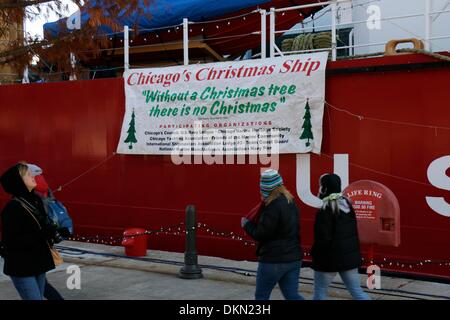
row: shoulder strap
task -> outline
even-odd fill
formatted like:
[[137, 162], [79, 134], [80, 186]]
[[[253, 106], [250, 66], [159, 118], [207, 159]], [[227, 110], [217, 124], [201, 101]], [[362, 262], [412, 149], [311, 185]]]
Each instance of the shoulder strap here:
[[37, 210], [35, 206], [34, 206], [29, 202], [23, 198], [21, 197], [14, 197], [13, 200], [15, 200], [19, 202], [30, 211], [32, 212]]
[[[26, 200], [19, 198], [15, 197], [12, 199], [20, 203], [21, 205], [30, 215], [36, 222], [41, 230], [42, 228], [39, 222], [33, 214], [29, 206], [32, 206], [30, 207], [34, 208], [33, 206], [29, 204]], [[26, 202], [27, 204], [23, 203]]]

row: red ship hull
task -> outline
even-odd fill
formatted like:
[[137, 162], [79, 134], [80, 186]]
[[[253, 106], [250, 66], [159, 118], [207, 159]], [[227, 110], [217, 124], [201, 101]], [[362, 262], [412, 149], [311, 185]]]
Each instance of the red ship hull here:
[[[55, 195], [69, 208], [78, 236], [120, 237], [126, 227], [143, 227], [150, 230], [164, 228], [166, 232], [149, 236], [149, 249], [184, 252], [184, 236], [178, 229], [184, 221], [184, 209], [189, 203], [197, 206], [197, 222], [208, 225], [199, 229], [197, 244], [199, 254], [250, 260], [255, 259], [254, 247], [241, 240], [240, 218], [256, 205], [259, 197], [258, 181], [260, 165], [173, 165], [169, 156], [147, 156], [115, 155], [121, 127], [125, 100], [122, 79], [0, 86], [0, 171], [21, 160], [41, 165], [50, 187], [63, 189]], [[401, 244], [398, 248], [375, 247], [375, 259], [386, 270], [450, 279], [450, 240], [450, 217], [437, 213], [427, 204], [426, 197], [441, 197], [450, 204], [450, 192], [433, 185], [427, 175], [431, 162], [450, 155], [450, 112], [448, 108], [450, 68], [432, 58], [416, 55], [400, 56], [328, 63], [325, 99], [334, 107], [326, 106], [324, 114], [322, 156], [311, 155], [311, 193], [316, 194], [319, 175], [333, 170], [333, 156], [347, 153], [350, 182], [363, 179], [378, 181], [391, 189], [399, 200], [401, 212]], [[301, 213], [302, 244], [307, 253], [312, 243], [315, 209], [306, 205], [297, 197]], [[280, 156], [280, 171], [289, 189], [296, 194], [297, 172], [296, 154]], [[9, 198], [2, 190], [0, 197], [1, 207]], [[364, 254], [369, 249], [363, 245]]]

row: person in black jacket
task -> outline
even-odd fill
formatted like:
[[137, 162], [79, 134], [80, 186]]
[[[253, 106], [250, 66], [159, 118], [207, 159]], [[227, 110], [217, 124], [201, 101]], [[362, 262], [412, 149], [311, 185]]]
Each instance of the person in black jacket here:
[[362, 289], [360, 285], [360, 277], [357, 268], [361, 266], [361, 258], [357, 226], [356, 216], [350, 201], [341, 194], [341, 181], [339, 176], [335, 174], [325, 174], [320, 177], [320, 183], [319, 198], [323, 200], [322, 208], [318, 212], [315, 219], [314, 230], [314, 243], [311, 251], [312, 259], [312, 267], [315, 271], [314, 276], [314, 300], [323, 300], [327, 299], [327, 291], [336, 274], [339, 273], [344, 283], [354, 299], [363, 300], [370, 300], [370, 298]]
[[241, 224], [247, 234], [258, 242], [256, 253], [259, 261], [258, 265], [255, 296], [256, 300], [268, 300], [274, 287], [278, 283], [285, 299], [292, 300], [301, 300], [305, 299], [298, 293], [300, 271], [303, 255], [300, 243], [299, 211], [290, 193], [283, 184], [283, 180], [276, 170], [270, 169], [262, 172], [260, 184], [263, 205], [257, 224], [244, 217], [241, 220]]
[[[27, 166], [35, 180], [36, 184], [34, 189], [34, 193], [40, 197], [43, 203], [45, 212], [48, 216], [48, 208], [45, 201], [48, 197], [48, 193], [51, 191], [43, 175], [43, 170], [38, 166], [34, 164], [27, 163]], [[46, 278], [45, 289], [42, 296], [48, 300], [65, 300], [62, 296], [57, 290], [57, 289], [50, 284]], [[71, 233], [65, 228], [61, 228], [57, 230], [60, 232], [63, 237]]]
[[1, 215], [2, 225], [2, 240], [4, 247], [4, 274], [9, 275], [21, 298], [25, 300], [42, 300], [45, 284], [45, 273], [55, 268], [54, 262], [49, 247], [62, 239], [50, 221], [45, 213], [41, 199], [32, 191], [36, 184], [30, 171], [25, 163], [18, 163], [6, 171], [0, 178], [0, 183], [5, 191], [14, 197], [4, 207]]

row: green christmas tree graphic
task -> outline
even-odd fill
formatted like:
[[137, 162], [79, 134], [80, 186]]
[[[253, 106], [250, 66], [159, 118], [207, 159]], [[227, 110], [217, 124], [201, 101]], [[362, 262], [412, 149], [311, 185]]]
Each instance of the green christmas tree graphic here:
[[310, 146], [310, 144], [309, 139], [313, 140], [314, 139], [313, 137], [311, 121], [311, 116], [309, 104], [309, 100], [308, 98], [306, 103], [305, 110], [305, 114], [303, 118], [304, 120], [302, 127], [304, 129], [300, 137], [300, 139], [307, 139], [306, 146], [306, 147]]
[[135, 116], [134, 109], [133, 109], [131, 121], [130, 122], [128, 132], [127, 130], [128, 135], [125, 141], [123, 142], [128, 143], [130, 143], [129, 148], [130, 149], [134, 148], [133, 147], [132, 144], [135, 143], [137, 143], [137, 140], [135, 135], [136, 131], [135, 126]]

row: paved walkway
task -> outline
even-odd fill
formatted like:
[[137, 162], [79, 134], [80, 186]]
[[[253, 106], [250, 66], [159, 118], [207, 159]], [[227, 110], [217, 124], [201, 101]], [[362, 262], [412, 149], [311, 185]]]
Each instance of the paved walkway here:
[[[199, 263], [202, 267], [204, 278], [195, 280], [186, 280], [176, 277], [184, 261], [184, 254], [149, 250], [146, 257], [135, 259], [124, 257], [124, 248], [87, 243], [65, 241], [58, 246], [66, 262], [47, 274], [48, 281], [67, 299], [88, 300], [115, 300], [119, 299], [130, 300], [145, 300], [149, 299], [168, 300], [250, 300], [254, 298], [256, 262], [229, 260], [215, 257], [199, 256]], [[450, 285], [430, 282], [388, 277], [382, 277], [382, 290], [366, 290], [373, 300], [383, 300], [450, 299]], [[309, 268], [301, 268], [300, 293], [307, 299], [311, 299], [313, 290], [313, 271]], [[20, 299], [8, 276], [0, 274], [0, 300]], [[81, 289], [67, 289], [67, 282], [69, 275], [66, 271], [70, 265], [77, 265], [81, 271]], [[337, 276], [329, 292], [330, 299], [339, 300], [352, 299]], [[278, 300], [283, 299], [280, 289], [275, 288], [270, 299]], [[361, 274], [361, 283], [365, 288], [366, 276]], [[0, 259], [0, 268], [3, 269], [3, 260]]]

